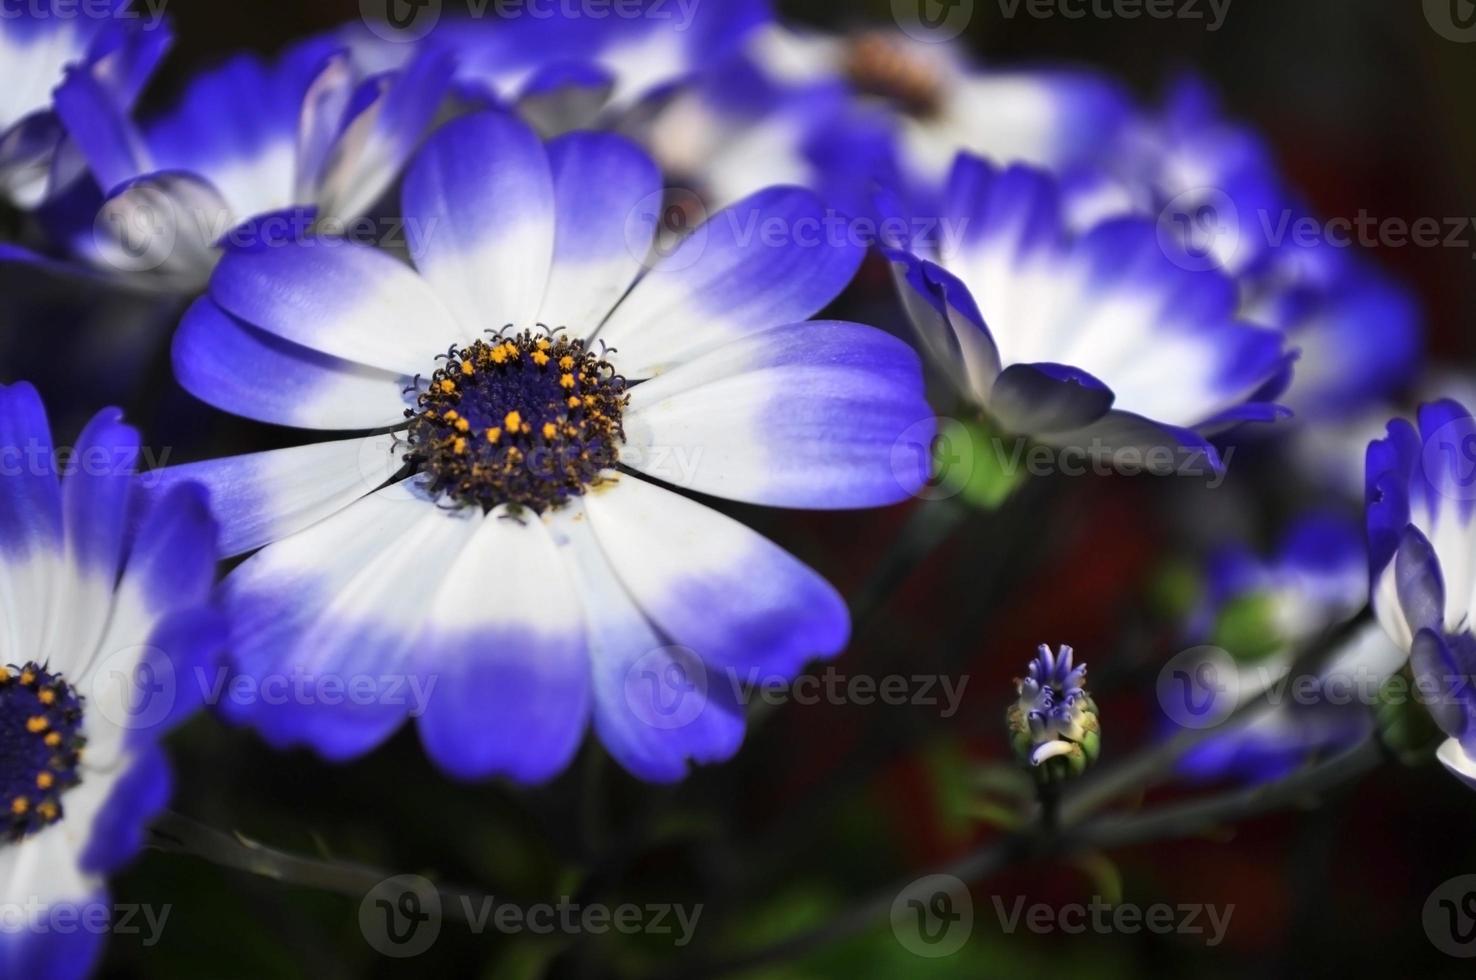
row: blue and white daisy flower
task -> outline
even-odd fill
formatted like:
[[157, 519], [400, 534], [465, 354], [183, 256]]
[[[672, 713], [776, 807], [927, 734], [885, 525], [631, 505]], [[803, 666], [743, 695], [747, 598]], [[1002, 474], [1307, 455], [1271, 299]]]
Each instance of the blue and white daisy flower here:
[[105, 879], [140, 851], [145, 825], [167, 803], [171, 777], [157, 739], [201, 702], [193, 671], [218, 664], [227, 634], [222, 615], [211, 604], [217, 534], [202, 487], [176, 485], [140, 515], [133, 481], [139, 438], [115, 410], [101, 413], [85, 428], [66, 466], [58, 464], [43, 406], [32, 386], [19, 384], [0, 388], [0, 665], [0, 727], [6, 747], [0, 758], [0, 910], [0, 974], [9, 977], [72, 977], [84, 975], [99, 951], [111, 913]]
[[1067, 230], [1057, 183], [1044, 172], [1020, 165], [1000, 170], [976, 156], [960, 154], [940, 213], [943, 227], [953, 229], [934, 256], [890, 251], [910, 314], [931, 356], [965, 399], [984, 410], [1005, 432], [1111, 459], [1133, 451], [1135, 468], [1159, 472], [1183, 462], [1186, 453], [1220, 469], [1220, 456], [1207, 437], [1241, 422], [1276, 420], [1287, 413], [1271, 401], [1286, 383], [1291, 363], [1282, 334], [1239, 321], [1236, 285], [1219, 271], [1189, 269], [1150, 220], [1126, 218], [1105, 222], [1080, 235]]
[[[211, 487], [228, 555], [261, 549], [229, 576], [223, 591], [235, 615], [234, 649], [245, 676], [433, 681], [419, 728], [430, 757], [455, 776], [544, 780], [565, 768], [591, 720], [602, 742], [627, 769], [648, 780], [678, 780], [689, 763], [727, 759], [737, 750], [745, 725], [731, 680], [749, 669], [790, 677], [811, 657], [837, 654], [848, 638], [846, 604], [813, 570], [737, 522], [654, 481], [744, 503], [801, 508], [859, 508], [899, 501], [915, 491], [922, 474], [894, 474], [890, 456], [900, 435], [932, 426], [916, 354], [889, 334], [853, 323], [808, 321], [850, 282], [864, 250], [825, 237], [823, 204], [803, 189], [773, 188], [716, 215], [643, 273], [662, 191], [661, 172], [635, 144], [615, 134], [580, 132], [544, 143], [517, 117], [486, 111], [454, 120], [429, 139], [403, 181], [403, 215], [435, 230], [409, 265], [378, 249], [318, 240], [229, 252], [177, 333], [173, 358], [180, 383], [211, 405], [261, 421], [322, 431], [375, 430], [370, 436], [170, 468], [162, 484], [197, 479]], [[307, 743], [334, 760], [368, 751], [401, 725], [409, 712], [403, 694], [334, 707], [313, 703], [227, 705], [277, 745]], [[697, 714], [669, 723], [670, 677], [686, 690], [708, 678]]]
[[53, 167], [65, 136], [53, 108], [52, 93], [70, 67], [91, 77], [104, 97], [124, 112], [131, 107], [169, 45], [172, 37], [164, 20], [149, 20], [129, 9], [128, 0], [111, 0], [106, 6], [65, 4], [40, 0], [8, 8], [0, 19], [0, 195], [22, 208], [34, 208], [78, 173], [66, 164]]
[[[193, 80], [176, 108], [143, 126], [135, 126], [90, 75], [73, 71], [56, 93], [58, 111], [106, 197], [95, 214], [90, 208], [67, 238], [73, 251], [97, 269], [149, 287], [192, 293], [202, 288], [223, 246], [267, 234], [300, 234], [310, 223], [331, 231], [364, 214], [387, 191], [433, 121], [450, 81], [451, 59], [429, 52], [392, 73], [368, 75], [353, 63], [346, 50], [319, 39], [293, 47], [272, 64], [244, 54]], [[280, 231], [267, 216], [282, 216]]]
[[1381, 624], [1400, 649], [1410, 653], [1412, 671], [1435, 721], [1450, 738], [1438, 750], [1438, 759], [1456, 776], [1476, 789], [1476, 638], [1472, 635], [1473, 585], [1476, 581], [1476, 473], [1476, 424], [1467, 408], [1448, 400], [1425, 404], [1419, 411], [1418, 428], [1402, 418], [1390, 421], [1386, 437], [1369, 445], [1367, 457], [1367, 514], [1373, 606]]

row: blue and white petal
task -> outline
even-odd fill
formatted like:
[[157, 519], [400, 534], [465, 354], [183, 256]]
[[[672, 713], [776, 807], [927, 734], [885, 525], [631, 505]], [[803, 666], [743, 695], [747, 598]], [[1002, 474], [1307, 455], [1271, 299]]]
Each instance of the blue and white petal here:
[[446, 773], [469, 779], [503, 774], [523, 782], [541, 782], [565, 770], [584, 737], [590, 714], [590, 669], [582, 607], [547, 527], [533, 515], [514, 516], [503, 507], [469, 519], [468, 539], [431, 602], [426, 629], [415, 645], [422, 675], [436, 678], [436, 685], [418, 724], [427, 753]]
[[652, 377], [731, 341], [810, 317], [826, 306], [849, 284], [866, 252], [863, 244], [845, 233], [846, 223], [811, 191], [780, 187], [760, 192], [713, 215], [651, 268], [622, 302], [596, 336], [621, 352], [621, 370], [632, 379]]
[[26, 663], [36, 651], [47, 649], [54, 599], [53, 590], [62, 572], [62, 496], [52, 461], [53, 446], [45, 410], [35, 389], [26, 383], [0, 387], [0, 466], [4, 467], [0, 485], [0, 607], [5, 612], [0, 630], [0, 653], [5, 663]]
[[220, 523], [220, 557], [227, 557], [251, 551], [304, 529], [339, 511], [383, 484], [403, 466], [393, 433], [320, 443], [166, 467], [141, 474], [137, 479], [142, 499], [156, 502], [181, 483], [199, 483], [208, 490], [212, 508]]
[[675, 642], [693, 651], [716, 677], [743, 678], [749, 670], [763, 678], [796, 676], [810, 659], [838, 655], [849, 637], [849, 615], [843, 599], [827, 582], [788, 553], [740, 523], [708, 507], [632, 476], [590, 493], [584, 501], [594, 532], [619, 579], [647, 617]]
[[172, 343], [174, 373], [182, 387], [219, 409], [259, 421], [302, 428], [326, 430], [375, 429], [399, 425], [410, 402], [405, 394], [410, 378], [325, 355], [247, 325], [228, 314], [207, 297], [197, 300], [184, 315]]
[[415, 643], [427, 624], [431, 603], [469, 536], [471, 514], [441, 510], [408, 480], [377, 491], [303, 532], [278, 541], [234, 570], [223, 583], [223, 600], [232, 618], [234, 656], [239, 674], [255, 688], [245, 692], [236, 685], [221, 707], [233, 721], [249, 722], [276, 746], [306, 744], [333, 761], [348, 759], [374, 748], [406, 721], [418, 693], [432, 692], [437, 671], [417, 662]]
[[532, 327], [544, 296], [553, 256], [555, 231], [554, 186], [544, 145], [527, 125], [509, 115], [485, 111], [451, 122], [429, 139], [406, 174], [402, 201], [407, 222], [418, 222], [426, 233], [412, 260], [440, 299], [454, 312], [466, 333], [465, 339], [512, 324], [520, 329]]
[[642, 268], [662, 204], [662, 173], [639, 147], [620, 136], [602, 133], [574, 133], [548, 143], [548, 153], [553, 177], [556, 224], [553, 260], [538, 320], [552, 326], [566, 326], [581, 336], [591, 335], [632, 285]]
[[723, 761], [735, 755], [743, 739], [744, 718], [737, 694], [726, 674], [707, 670], [698, 656], [662, 633], [643, 612], [623, 583], [580, 507], [573, 505], [555, 514], [551, 527], [583, 606], [592, 679], [594, 728], [604, 746], [621, 765], [638, 777], [653, 782], [674, 782], [686, 776], [690, 765]]
[[[470, 340], [476, 331], [459, 322], [442, 301], [442, 293], [405, 264], [379, 249], [316, 235], [300, 242], [230, 250], [218, 265], [210, 283], [210, 295], [222, 309], [250, 325], [326, 355], [402, 375], [425, 373], [449, 346]], [[449, 227], [430, 240], [441, 242], [452, 238]]]
[[934, 416], [924, 398], [920, 365], [911, 349], [895, 338], [868, 326], [834, 321], [810, 321], [757, 332], [717, 348], [633, 389], [625, 418], [627, 441], [621, 462], [648, 475], [687, 489], [753, 503], [823, 509], [875, 506], [900, 501], [918, 490], [916, 467], [893, 468], [893, 451], [906, 434], [928, 444]]

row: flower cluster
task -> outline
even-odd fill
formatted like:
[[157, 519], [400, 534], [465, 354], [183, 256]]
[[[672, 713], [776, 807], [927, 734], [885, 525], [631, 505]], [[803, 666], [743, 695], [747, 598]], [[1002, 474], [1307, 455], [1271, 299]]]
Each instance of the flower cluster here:
[[[1431, 703], [1445, 766], [1476, 787], [1476, 655], [1471, 593], [1476, 582], [1476, 421], [1454, 401], [1435, 401], [1370, 445], [1341, 427], [1391, 416], [1422, 368], [1419, 307], [1360, 252], [1268, 234], [1309, 214], [1258, 134], [1226, 117], [1202, 81], [1177, 79], [1160, 106], [1139, 105], [1116, 80], [1086, 71], [982, 65], [964, 47], [889, 29], [825, 33], [782, 24], [761, 0], [623, 4], [639, 17], [433, 17], [425, 29], [367, 20], [293, 42], [271, 57], [236, 54], [153, 99], [141, 96], [172, 41], [169, 23], [107, 0], [80, 17], [40, 0], [0, 19], [0, 272], [102, 297], [109, 342], [26, 348], [6, 375], [63, 366], [62, 404], [90, 396], [99, 373], [144, 406], [168, 373], [158, 427], [198, 443], [189, 461], [136, 474], [140, 437], [111, 409], [86, 424], [69, 470], [31, 385], [0, 387], [0, 864], [10, 895], [38, 894], [42, 910], [96, 904], [169, 794], [159, 737], [202, 705], [194, 669], [219, 664], [235, 690], [298, 692], [218, 701], [214, 721], [251, 728], [275, 751], [305, 746], [330, 763], [362, 758], [413, 727], [434, 770], [458, 779], [540, 784], [562, 776], [580, 751], [605, 753], [636, 780], [669, 784], [739, 753], [749, 721], [741, 676], [787, 685], [852, 642], [852, 610], [809, 547], [792, 552], [747, 525], [758, 507], [811, 512], [935, 505], [949, 438], [938, 419], [1050, 453], [1093, 455], [1112, 472], [1177, 473], [1186, 457], [1223, 478], [1238, 447], [1270, 478], [1227, 481], [1227, 510], [1164, 523], [1177, 557], [1206, 569], [1168, 631], [1282, 678], [1304, 646], [1372, 606], [1392, 644], [1364, 630], [1325, 669], [1371, 664], [1381, 680], [1405, 670], [1450, 692]], [[1102, 752], [1099, 712], [1071, 646], [1040, 646], [1006, 713], [1010, 749], [1044, 787], [1081, 774]], [[1272, 778], [1368, 735], [1370, 713], [1254, 715], [1178, 760], [1180, 774]], [[8, 919], [0, 923], [0, 976], [72, 976], [87, 972], [98, 948]], [[1347, 499], [1306, 503], [1323, 474], [1308, 437], [1344, 464], [1367, 445], [1366, 549]], [[158, 315], [168, 344], [124, 337], [122, 309], [137, 302]], [[995, 471], [969, 516], [987, 517], [1023, 480]], [[1245, 528], [1279, 524], [1283, 544], [1268, 560]], [[301, 694], [353, 680], [351, 698]], [[1263, 695], [1268, 684], [1239, 684], [1235, 704]]]

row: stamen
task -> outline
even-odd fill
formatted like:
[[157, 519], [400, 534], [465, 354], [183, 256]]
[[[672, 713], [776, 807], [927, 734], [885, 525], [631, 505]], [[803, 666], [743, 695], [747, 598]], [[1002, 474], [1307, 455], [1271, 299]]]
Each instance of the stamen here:
[[431, 492], [488, 509], [505, 504], [539, 513], [556, 508], [598, 482], [602, 472], [615, 464], [624, 435], [621, 416], [628, 401], [624, 380], [603, 357], [587, 350], [583, 340], [569, 339], [556, 330], [539, 335], [527, 330], [513, 336], [504, 332], [461, 348], [454, 346], [417, 400], [418, 410], [409, 411], [406, 461], [428, 476]]
[[0, 668], [0, 808], [0, 831], [7, 842], [16, 842], [63, 818], [61, 795], [79, 783], [79, 765], [84, 739], [81, 733], [82, 699], [63, 678], [34, 663], [20, 667]]

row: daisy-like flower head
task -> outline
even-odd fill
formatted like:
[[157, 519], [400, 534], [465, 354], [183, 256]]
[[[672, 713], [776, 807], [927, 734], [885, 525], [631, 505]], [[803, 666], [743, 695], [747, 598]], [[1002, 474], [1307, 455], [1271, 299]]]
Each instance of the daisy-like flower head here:
[[1143, 455], [1135, 467], [1161, 471], [1187, 452], [1219, 470], [1220, 456], [1207, 437], [1237, 423], [1279, 419], [1286, 411], [1269, 401], [1289, 378], [1290, 362], [1281, 333], [1238, 322], [1236, 285], [1214, 270], [1195, 271], [1175, 259], [1174, 242], [1163, 240], [1152, 221], [1130, 218], [1108, 221], [1079, 236], [1065, 230], [1056, 181], [1043, 172], [1021, 166], [1001, 170], [964, 153], [957, 160], [940, 218], [954, 233], [934, 257], [892, 250], [905, 303], [929, 353], [966, 400], [986, 411], [1005, 432], [1112, 458], [1127, 449]]
[[1027, 676], [1016, 680], [1017, 699], [1006, 716], [1016, 754], [1035, 770], [1038, 777], [1048, 782], [1079, 773], [1097, 757], [1100, 744], [1100, 730], [1095, 705], [1085, 687], [1086, 664], [1073, 665], [1074, 649], [1063, 644], [1056, 653], [1042, 643], [1027, 669]]
[[[230, 576], [224, 590], [236, 617], [234, 644], [243, 672], [254, 677], [412, 678], [432, 688], [417, 721], [430, 756], [454, 775], [546, 779], [566, 766], [590, 720], [609, 751], [632, 772], [654, 781], [681, 778], [689, 762], [726, 759], [737, 749], [744, 726], [731, 678], [751, 669], [788, 677], [812, 656], [836, 654], [848, 639], [847, 610], [834, 589], [795, 559], [734, 521], [653, 481], [733, 500], [806, 509], [884, 505], [914, 493], [921, 474], [894, 475], [890, 453], [905, 429], [932, 425], [916, 357], [904, 343], [865, 325], [806, 321], [848, 285], [864, 250], [824, 235], [824, 206], [808, 191], [775, 187], [719, 213], [646, 269], [663, 182], [651, 159], [623, 136], [582, 131], [544, 143], [516, 117], [487, 111], [453, 121], [429, 139], [404, 180], [402, 213], [431, 230], [409, 265], [384, 251], [325, 239], [228, 252], [174, 340], [175, 372], [185, 388], [220, 408], [263, 421], [319, 430], [382, 430], [374, 436], [178, 467], [163, 479], [202, 479], [214, 492], [227, 555], [265, 547]], [[410, 714], [401, 684], [367, 704], [245, 704], [236, 712], [279, 744], [304, 742], [337, 759], [373, 748]], [[673, 723], [672, 701], [695, 691], [698, 710]]]
[[1476, 639], [1472, 634], [1476, 556], [1476, 424], [1467, 408], [1449, 400], [1425, 404], [1419, 411], [1418, 428], [1402, 418], [1390, 421], [1386, 437], [1370, 444], [1367, 455], [1367, 514], [1373, 606], [1378, 619], [1397, 646], [1411, 654], [1411, 667], [1436, 723], [1450, 737], [1437, 752], [1445, 767], [1469, 785], [1476, 787]]
[[61, 191], [64, 177], [76, 177], [75, 169], [65, 165], [53, 173], [53, 162], [63, 141], [63, 129], [54, 112], [52, 93], [70, 67], [89, 76], [98, 87], [101, 96], [124, 112], [131, 106], [171, 42], [170, 33], [164, 21], [150, 21], [128, 9], [128, 0], [115, 0], [103, 9], [92, 3], [83, 11], [74, 4], [56, 4], [43, 0], [8, 7], [0, 21], [0, 194], [22, 208], [38, 206], [50, 191]]
[[96, 269], [149, 288], [194, 292], [202, 288], [224, 245], [276, 233], [269, 218], [280, 217], [287, 236], [304, 232], [311, 223], [329, 229], [363, 215], [388, 189], [433, 120], [450, 82], [452, 62], [444, 53], [427, 50], [396, 71], [370, 75], [355, 64], [344, 49], [320, 38], [292, 46], [274, 64], [243, 54], [193, 80], [175, 109], [139, 127], [88, 73], [73, 70], [56, 93], [58, 111], [105, 196], [96, 207], [78, 208], [83, 218], [67, 236], [71, 250]]
[[70, 977], [84, 975], [99, 949], [100, 934], [74, 928], [78, 922], [109, 916], [105, 876], [124, 865], [141, 847], [145, 825], [167, 802], [170, 772], [156, 739], [200, 704], [186, 678], [219, 662], [227, 632], [222, 616], [209, 602], [215, 567], [216, 531], [201, 487], [184, 484], [173, 488], [139, 516], [133, 471], [140, 441], [115, 410], [102, 412], [84, 430], [65, 467], [58, 462], [41, 400], [28, 384], [0, 387], [0, 587], [0, 738], [0, 890], [7, 913], [0, 925], [0, 973], [8, 977]]

